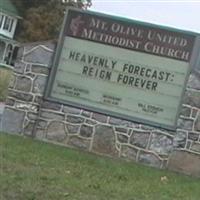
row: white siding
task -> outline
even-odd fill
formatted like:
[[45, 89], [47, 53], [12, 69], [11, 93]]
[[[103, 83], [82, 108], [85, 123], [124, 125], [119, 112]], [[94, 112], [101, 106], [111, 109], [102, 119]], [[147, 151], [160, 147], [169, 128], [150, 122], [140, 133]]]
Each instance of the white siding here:
[[7, 14], [1, 13], [0, 14], [0, 22], [1, 22], [1, 20], [2, 16], [3, 18], [2, 23], [1, 23], [0, 24], [1, 25], [0, 28], [0, 34], [1, 34], [7, 37], [12, 39], [14, 36], [15, 31], [17, 23], [17, 21], [18, 19], [14, 17], [6, 15]]

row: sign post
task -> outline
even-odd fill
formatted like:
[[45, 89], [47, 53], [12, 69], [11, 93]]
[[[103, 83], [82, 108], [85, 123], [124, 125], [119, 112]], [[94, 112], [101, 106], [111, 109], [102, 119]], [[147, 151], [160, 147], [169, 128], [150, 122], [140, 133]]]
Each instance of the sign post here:
[[87, 11], [82, 11], [74, 9], [68, 9], [56, 54], [46, 93], [47, 99], [109, 115], [133, 121], [140, 122], [168, 129], [175, 129], [176, 126], [186, 82], [191, 68], [191, 62], [195, 59], [193, 55], [195, 43], [197, 37], [194, 33], [182, 31], [140, 22]]

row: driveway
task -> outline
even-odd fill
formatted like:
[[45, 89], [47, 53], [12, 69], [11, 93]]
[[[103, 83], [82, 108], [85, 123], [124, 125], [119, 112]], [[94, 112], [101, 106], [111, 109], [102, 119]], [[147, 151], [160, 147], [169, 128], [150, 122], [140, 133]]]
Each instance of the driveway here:
[[2, 114], [4, 109], [4, 105], [6, 105], [2, 102], [0, 102], [0, 114]]
[[1, 125], [2, 116], [4, 108], [4, 106], [5, 104], [1, 102], [0, 103], [0, 131], [2, 126]]

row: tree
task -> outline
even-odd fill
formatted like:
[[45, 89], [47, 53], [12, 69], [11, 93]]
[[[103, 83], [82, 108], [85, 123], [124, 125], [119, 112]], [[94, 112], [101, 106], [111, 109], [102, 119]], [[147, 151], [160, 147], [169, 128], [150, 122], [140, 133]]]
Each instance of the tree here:
[[69, 5], [77, 7], [83, 9], [88, 9], [86, 8], [91, 7], [92, 3], [92, 0], [63, 0], [63, 2], [67, 3]]
[[91, 0], [17, 0], [13, 0], [14, 4], [15, 4], [19, 11], [23, 13], [22, 17], [23, 17], [22, 23], [20, 25], [17, 32], [17, 39], [22, 42], [30, 42], [36, 41], [53, 39], [58, 37], [64, 14], [64, 12], [66, 8], [66, 6], [74, 6], [82, 9], [86, 9], [91, 6]]

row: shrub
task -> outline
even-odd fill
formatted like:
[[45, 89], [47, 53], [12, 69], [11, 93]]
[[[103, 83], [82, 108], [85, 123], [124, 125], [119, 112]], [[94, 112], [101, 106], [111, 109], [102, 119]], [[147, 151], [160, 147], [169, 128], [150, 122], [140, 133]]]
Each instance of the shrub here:
[[3, 69], [0, 69], [0, 101], [5, 101], [7, 95], [9, 82], [11, 75], [11, 71]]

